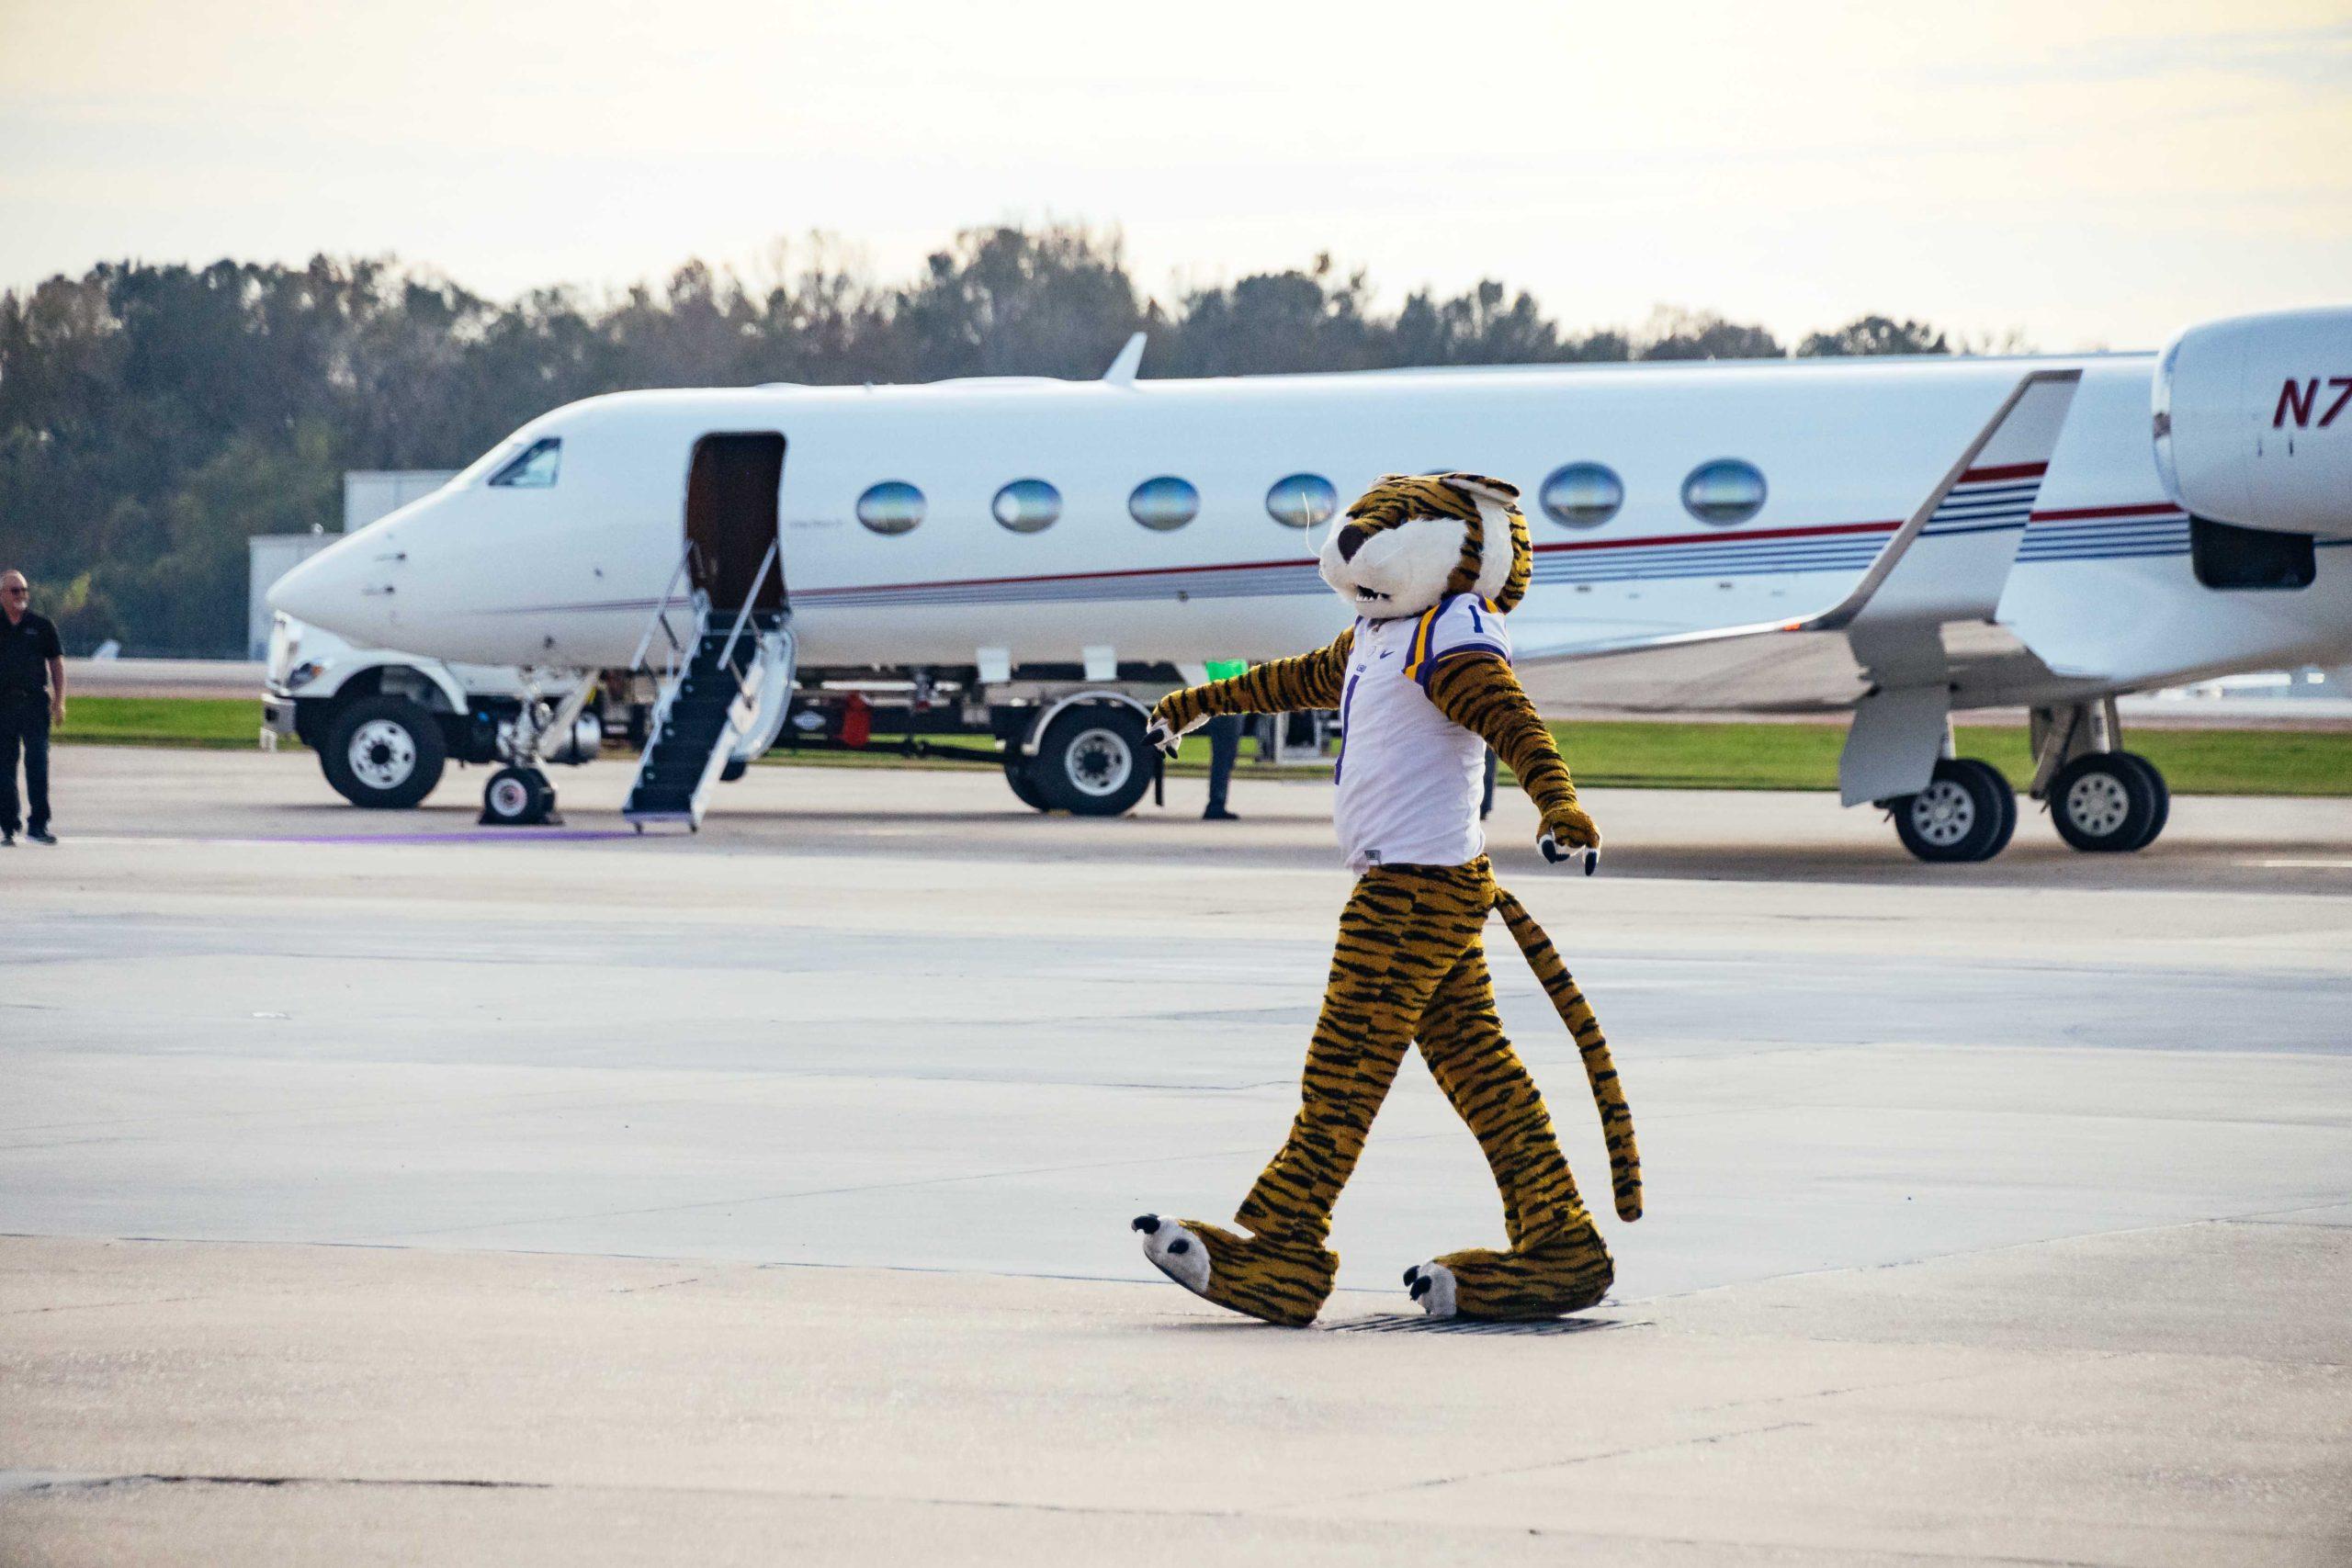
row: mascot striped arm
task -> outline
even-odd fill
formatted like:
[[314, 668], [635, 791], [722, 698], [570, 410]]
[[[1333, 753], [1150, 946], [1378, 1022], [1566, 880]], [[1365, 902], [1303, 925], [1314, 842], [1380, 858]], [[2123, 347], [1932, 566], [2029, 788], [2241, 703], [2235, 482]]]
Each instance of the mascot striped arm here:
[[1188, 1289], [1227, 1308], [1283, 1326], [1311, 1323], [1331, 1290], [1339, 1258], [1326, 1245], [1333, 1210], [1408, 1047], [1417, 1043], [1435, 1080], [1477, 1139], [1501, 1194], [1508, 1248], [1448, 1252], [1405, 1271], [1413, 1297], [1430, 1315], [1503, 1320], [1555, 1316], [1600, 1302], [1614, 1277], [1611, 1258], [1581, 1200], [1539, 1091], [1500, 1028], [1482, 942], [1488, 915], [1498, 911], [1578, 1046], [1610, 1152], [1615, 1212], [1628, 1223], [1642, 1213], [1640, 1167], [1629, 1110], [1599, 1022], [1543, 931], [1492, 875], [1476, 812], [1487, 746], [1508, 762], [1539, 808], [1546, 858], [1597, 855], [1600, 840], [1550, 735], [1511, 671], [1503, 618], [1524, 596], [1532, 573], [1532, 543], [1512, 487], [1477, 475], [1385, 477], [1353, 505], [1323, 550], [1321, 573], [1359, 618], [1327, 648], [1168, 695], [1154, 708], [1151, 735], [1165, 750], [1214, 715], [1340, 708], [1343, 729], [1334, 817], [1358, 885], [1342, 911], [1330, 976], [1303, 1074], [1301, 1104], [1287, 1139], [1236, 1213], [1242, 1233], [1204, 1222], [1144, 1215], [1135, 1220], [1148, 1259]]

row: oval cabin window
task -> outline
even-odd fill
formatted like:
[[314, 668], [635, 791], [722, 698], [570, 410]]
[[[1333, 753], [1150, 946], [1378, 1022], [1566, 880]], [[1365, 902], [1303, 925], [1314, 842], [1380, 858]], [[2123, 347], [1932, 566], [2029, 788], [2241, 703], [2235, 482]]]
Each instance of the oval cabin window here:
[[1198, 513], [1200, 502], [1196, 487], [1175, 476], [1162, 476], [1145, 480], [1130, 494], [1129, 510], [1135, 521], [1145, 527], [1159, 531], [1174, 530], [1189, 524]]
[[1001, 525], [1014, 532], [1035, 533], [1051, 525], [1060, 516], [1061, 498], [1054, 486], [1041, 479], [1026, 479], [1011, 482], [998, 491], [992, 502], [992, 513]]
[[1555, 469], [1544, 483], [1540, 492], [1541, 508], [1554, 521], [1565, 526], [1581, 528], [1598, 526], [1616, 515], [1624, 502], [1623, 485], [1615, 472], [1602, 464], [1578, 461]]
[[1739, 459], [1722, 458], [1701, 465], [1685, 480], [1681, 492], [1685, 508], [1700, 521], [1715, 525], [1731, 525], [1747, 521], [1760, 512], [1768, 494], [1765, 478], [1754, 465]]
[[924, 519], [926, 503], [922, 492], [910, 483], [892, 480], [874, 484], [859, 496], [855, 509], [857, 519], [867, 529], [880, 535], [900, 535], [911, 531]]
[[1274, 520], [1291, 528], [1306, 529], [1329, 521], [1337, 510], [1337, 492], [1329, 480], [1317, 475], [1302, 473], [1287, 476], [1270, 488], [1266, 499], [1266, 508]]

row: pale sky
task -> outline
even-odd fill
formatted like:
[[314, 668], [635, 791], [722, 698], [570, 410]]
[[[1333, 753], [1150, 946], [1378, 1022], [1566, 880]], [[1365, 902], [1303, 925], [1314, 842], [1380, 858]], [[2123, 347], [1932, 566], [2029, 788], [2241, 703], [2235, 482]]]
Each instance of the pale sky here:
[[662, 275], [688, 255], [753, 267], [783, 239], [829, 231], [893, 277], [963, 226], [1056, 217], [1123, 230], [1136, 277], [1151, 292], [1307, 262], [1318, 249], [1371, 270], [1387, 307], [1423, 284], [1451, 292], [1488, 275], [1528, 288], [1567, 327], [1636, 323], [1659, 303], [1714, 309], [1791, 338], [1873, 310], [1976, 333], [2018, 327], [2043, 348], [2150, 346], [2197, 317], [2352, 298], [2352, 7], [2344, 0], [2109, 3], [1592, 5], [973, 4], [920, 0], [671, 0], [660, 6], [591, 0], [0, 0], [0, 288], [119, 257], [192, 262], [389, 253], [497, 297], [559, 280], [601, 288]]

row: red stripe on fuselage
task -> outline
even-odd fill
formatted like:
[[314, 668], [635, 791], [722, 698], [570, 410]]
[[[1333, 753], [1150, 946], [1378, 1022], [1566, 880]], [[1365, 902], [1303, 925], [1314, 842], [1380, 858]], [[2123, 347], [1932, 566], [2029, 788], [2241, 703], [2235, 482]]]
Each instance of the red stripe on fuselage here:
[[2033, 521], [2058, 521], [2165, 515], [2185, 515], [2178, 507], [2167, 502], [2144, 504], [2037, 511], [2031, 514]]

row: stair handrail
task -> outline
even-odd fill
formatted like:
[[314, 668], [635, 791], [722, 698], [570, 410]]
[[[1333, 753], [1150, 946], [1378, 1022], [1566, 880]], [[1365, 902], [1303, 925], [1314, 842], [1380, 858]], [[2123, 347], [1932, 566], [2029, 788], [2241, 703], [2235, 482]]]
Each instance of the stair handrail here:
[[628, 667], [634, 670], [647, 669], [645, 659], [658, 629], [669, 642], [667, 670], [674, 670], [679, 655], [684, 650], [666, 618], [677, 596], [681, 581], [688, 572], [695, 547], [690, 541], [681, 553], [676, 568], [657, 602]]
[[721, 666], [732, 671], [731, 657], [767, 576], [776, 561], [781, 541], [771, 542], [746, 592], [744, 605], [740, 609], [719, 657]]

